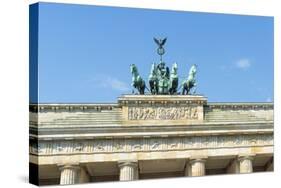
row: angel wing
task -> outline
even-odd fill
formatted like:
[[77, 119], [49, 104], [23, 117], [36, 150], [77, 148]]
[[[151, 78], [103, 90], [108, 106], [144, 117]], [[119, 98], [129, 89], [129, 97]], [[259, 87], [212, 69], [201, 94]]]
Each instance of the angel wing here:
[[158, 39], [154, 38], [153, 38], [155, 42], [159, 47], [160, 45], [160, 43]]
[[161, 45], [163, 46], [165, 43], [167, 39], [168, 38], [164, 38], [162, 41]]

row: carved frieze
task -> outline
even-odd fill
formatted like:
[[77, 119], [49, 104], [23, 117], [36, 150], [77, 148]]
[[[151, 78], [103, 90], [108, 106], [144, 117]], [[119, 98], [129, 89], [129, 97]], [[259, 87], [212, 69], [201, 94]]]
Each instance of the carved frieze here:
[[187, 107], [129, 107], [128, 112], [128, 119], [131, 120], [194, 120], [198, 119], [198, 115], [197, 106], [189, 106]]
[[66, 154], [81, 153], [103, 153], [126, 152], [143, 152], [183, 150], [197, 149], [214, 148], [220, 148], [243, 147], [260, 146], [273, 145], [273, 135], [267, 134], [269, 135], [262, 135], [256, 136], [256, 135], [224, 136], [206, 136], [171, 138], [155, 138], [123, 139], [117, 140], [119, 139], [91, 140], [92, 141], [87, 140], [78, 142], [72, 140], [64, 141], [40, 141], [38, 145], [34, 143], [30, 145], [30, 153], [40, 155]]

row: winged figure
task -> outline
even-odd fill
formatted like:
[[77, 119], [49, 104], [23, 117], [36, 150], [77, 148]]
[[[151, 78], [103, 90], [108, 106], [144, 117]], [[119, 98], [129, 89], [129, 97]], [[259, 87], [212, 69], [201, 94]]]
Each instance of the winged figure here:
[[159, 48], [163, 48], [164, 45], [167, 39], [168, 38], [160, 39], [153, 38], [155, 42], [159, 47]]

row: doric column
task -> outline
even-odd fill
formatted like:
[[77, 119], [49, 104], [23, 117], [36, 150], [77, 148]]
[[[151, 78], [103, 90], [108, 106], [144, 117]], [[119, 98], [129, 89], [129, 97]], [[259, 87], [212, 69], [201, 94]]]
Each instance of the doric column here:
[[190, 159], [191, 171], [191, 176], [204, 176], [205, 174], [205, 167], [206, 157], [202, 158], [194, 158]]
[[118, 165], [120, 169], [120, 175], [119, 177], [120, 181], [126, 181], [137, 180], [139, 175], [138, 172], [138, 165], [137, 161], [121, 161], [117, 163], [119, 164]]
[[75, 164], [77, 165], [59, 165], [59, 168], [61, 172], [60, 179], [60, 183], [61, 185], [70, 184], [74, 184], [79, 183], [79, 175], [80, 169], [79, 165]]
[[253, 171], [253, 166], [252, 162], [254, 158], [254, 156], [252, 155], [246, 155], [244, 156], [240, 156], [238, 157], [239, 165], [239, 172], [242, 173], [252, 173]]

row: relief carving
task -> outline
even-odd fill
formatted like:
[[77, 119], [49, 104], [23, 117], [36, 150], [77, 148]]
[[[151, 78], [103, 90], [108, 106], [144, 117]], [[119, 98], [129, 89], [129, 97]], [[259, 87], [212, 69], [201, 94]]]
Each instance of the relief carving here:
[[142, 149], [142, 146], [139, 144], [135, 145], [133, 147], [134, 150], [138, 150]]
[[172, 149], [176, 149], [178, 146], [178, 144], [176, 143], [174, 143], [170, 145], [171, 150]]
[[153, 149], [157, 149], [159, 147], [160, 143], [158, 142], [156, 142], [152, 144], [151, 148]]
[[191, 107], [129, 107], [128, 115], [128, 119], [131, 120], [189, 120], [187, 119], [193, 120], [198, 119], [198, 114], [197, 107], [189, 106]]
[[94, 151], [105, 151], [105, 149], [102, 142], [98, 141], [100, 142], [97, 142], [94, 146]]
[[76, 151], [83, 151], [83, 144], [82, 143], [78, 143], [74, 149]]
[[206, 147], [207, 145], [208, 147], [209, 141], [208, 137], [203, 137], [201, 140], [201, 142], [202, 146]]
[[234, 139], [234, 144], [237, 145], [241, 144], [242, 142], [241, 138], [242, 137], [238, 136]]
[[116, 152], [117, 151], [123, 150], [124, 146], [122, 143], [118, 142], [114, 144], [113, 148]]
[[38, 144], [37, 151], [38, 153], [42, 153], [43, 151], [41, 146], [39, 145]]
[[255, 138], [252, 138], [250, 141], [251, 144], [254, 145], [258, 142], [257, 141]]
[[[171, 140], [171, 138], [147, 139], [137, 139], [131, 140], [131, 147], [126, 147], [126, 142], [121, 140], [87, 141], [83, 142], [75, 143], [75, 141], [58, 141], [55, 143], [51, 144], [47, 142], [42, 142], [38, 144], [31, 144], [30, 152], [33, 153], [43, 155], [48, 155], [66, 153], [79, 153], [112, 152], [119, 152], [148, 151], [163, 151], [167, 150], [190, 149], [212, 148], [235, 147], [247, 147], [258, 146], [273, 145], [273, 135], [261, 135], [257, 137], [248, 135], [243, 136], [239, 136], [215, 136], [197, 137], [193, 137], [175, 138]], [[145, 146], [148, 144], [148, 147]]]
[[58, 145], [57, 149], [59, 152], [63, 151], [63, 147], [59, 146]]

